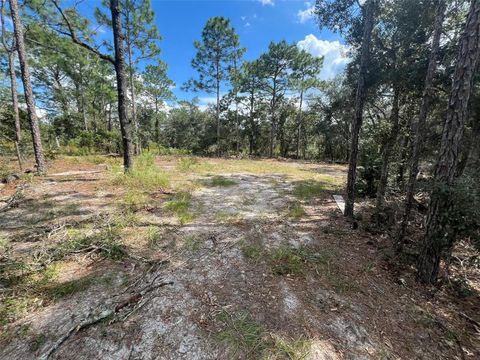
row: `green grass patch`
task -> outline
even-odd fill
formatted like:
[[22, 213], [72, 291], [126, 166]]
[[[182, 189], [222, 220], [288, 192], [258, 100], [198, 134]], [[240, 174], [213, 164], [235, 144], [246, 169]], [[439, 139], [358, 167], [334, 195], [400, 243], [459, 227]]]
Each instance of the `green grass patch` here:
[[163, 234], [159, 227], [157, 226], [149, 226], [146, 231], [146, 238], [148, 242], [149, 246], [153, 248], [158, 246], [163, 240]]
[[184, 157], [177, 160], [177, 169], [182, 172], [187, 172], [193, 170], [193, 169], [198, 163], [197, 159], [196, 159], [192, 157]]
[[263, 329], [251, 316], [248, 312], [240, 312], [232, 314], [224, 310], [218, 316], [218, 320], [223, 324], [223, 329], [216, 334], [216, 339], [220, 342], [228, 346], [230, 353], [230, 358], [247, 358], [256, 359], [260, 358], [267, 346], [267, 345], [263, 337]]
[[297, 220], [304, 217], [306, 214], [305, 210], [301, 203], [298, 201], [294, 201], [289, 203], [287, 210], [287, 215], [289, 218]]
[[134, 166], [128, 173], [124, 173], [120, 165], [113, 165], [109, 167], [110, 171], [112, 174], [112, 181], [113, 185], [117, 185], [124, 186], [129, 189], [148, 191], [157, 191], [169, 187], [170, 181], [168, 175], [160, 170], [155, 164], [155, 154], [148, 152], [144, 152], [136, 158], [135, 157]]
[[204, 185], [206, 186], [215, 187], [229, 187], [234, 186], [238, 184], [237, 182], [231, 179], [228, 179], [222, 176], [213, 176], [213, 177], [209, 179], [204, 181]]
[[202, 244], [202, 239], [197, 236], [191, 235], [193, 236], [187, 236], [184, 241], [183, 247], [188, 250], [191, 251], [198, 251], [200, 248]]
[[192, 197], [190, 193], [186, 192], [179, 192], [172, 196], [170, 200], [166, 202], [164, 206], [167, 211], [175, 215], [179, 221], [182, 225], [191, 222], [195, 218], [195, 214], [191, 211], [191, 201]]
[[262, 252], [262, 248], [259, 245], [255, 244], [251, 244], [243, 243], [241, 247], [242, 255], [249, 259], [256, 260], [258, 260], [261, 256]]
[[281, 247], [274, 250], [273, 251], [270, 256], [271, 260], [271, 269], [274, 274], [279, 275], [302, 275], [305, 271], [305, 265], [304, 261], [297, 250], [293, 248], [289, 247]]
[[48, 296], [53, 300], [57, 300], [62, 298], [85, 290], [90, 287], [94, 283], [95, 283], [97, 279], [93, 277], [87, 277], [79, 279], [70, 281], [63, 283], [55, 284], [49, 287], [47, 291]]
[[230, 359], [257, 359], [268, 360], [279, 359], [298, 360], [305, 359], [310, 353], [311, 342], [302, 338], [300, 339], [289, 339], [269, 332], [260, 324], [246, 311], [242, 311], [231, 313], [223, 309], [217, 317], [222, 326], [221, 330], [215, 334], [215, 339], [228, 347]]
[[271, 337], [273, 343], [265, 359], [278, 359], [299, 360], [303, 360], [307, 358], [310, 354], [311, 345], [311, 341], [306, 340], [301, 338], [299, 339], [289, 339], [282, 337], [278, 335], [272, 334]]
[[301, 181], [296, 183], [293, 191], [293, 195], [298, 198], [302, 200], [306, 200], [314, 198], [323, 195], [325, 191], [325, 187], [323, 183], [316, 181]]
[[149, 206], [151, 199], [147, 194], [142, 191], [138, 189], [128, 189], [124, 196], [123, 201], [123, 205], [126, 210], [134, 212], [145, 208]]
[[283, 246], [273, 250], [270, 254], [270, 265], [273, 273], [279, 275], [301, 275], [305, 273], [307, 269], [312, 269], [318, 274], [329, 274], [332, 256], [328, 251], [320, 254], [305, 246], [299, 248], [295, 248], [290, 246]]

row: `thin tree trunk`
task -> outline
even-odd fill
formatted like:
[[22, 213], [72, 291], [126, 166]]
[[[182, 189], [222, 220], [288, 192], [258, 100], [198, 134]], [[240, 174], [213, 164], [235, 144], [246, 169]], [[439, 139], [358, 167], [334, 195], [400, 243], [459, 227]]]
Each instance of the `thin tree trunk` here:
[[[302, 127], [302, 115], [303, 95], [303, 88], [300, 93], [300, 101], [298, 113], [298, 117], [297, 134], [296, 158], [298, 159], [300, 155], [300, 148], [301, 140], [300, 142]], [[303, 80], [302, 78], [302, 82], [303, 84]]]
[[158, 99], [159, 98], [155, 97], [155, 136], [157, 144], [160, 144], [160, 131], [159, 114]]
[[459, 148], [463, 135], [464, 127], [468, 114], [468, 105], [473, 86], [473, 79], [480, 55], [480, 0], [473, 0], [471, 5], [468, 17], [460, 43], [453, 79], [452, 88], [449, 100], [440, 149], [435, 171], [434, 184], [427, 216], [426, 232], [418, 262], [418, 269], [417, 278], [420, 282], [434, 284], [438, 275], [440, 262], [442, 258], [450, 253], [456, 235], [450, 228], [448, 223], [449, 211], [451, 207], [451, 200], [448, 192], [454, 184], [457, 169]]
[[383, 150], [382, 159], [381, 174], [378, 186], [376, 198], [376, 211], [378, 212], [382, 210], [384, 204], [384, 200], [388, 179], [388, 168], [390, 160], [392, 154], [399, 130], [400, 126], [399, 119], [399, 104], [400, 90], [395, 86], [392, 106], [391, 119], [392, 128], [384, 146]]
[[250, 155], [254, 154], [256, 152], [255, 137], [255, 132], [254, 111], [254, 105], [255, 95], [253, 91], [252, 91], [250, 95], [250, 108], [249, 112], [250, 128]]
[[220, 64], [218, 58], [216, 61], [216, 112], [217, 138], [216, 140], [217, 144], [217, 156], [220, 156], [221, 153], [220, 150], [220, 103], [219, 105], [220, 97], [220, 81], [219, 68]]
[[116, 72], [118, 103], [118, 115], [121, 128], [123, 147], [124, 168], [127, 173], [133, 167], [133, 147], [131, 135], [131, 125], [127, 118], [126, 103], [126, 87], [125, 64], [125, 57], [123, 43], [123, 39], [119, 1], [117, 0], [110, 0], [110, 8], [112, 16], [112, 25], [114, 41], [115, 55], [115, 59], [114, 63]]
[[9, 72], [11, 84], [11, 89], [12, 105], [14, 117], [15, 133], [15, 145], [16, 153], [20, 171], [24, 170], [23, 169], [22, 160], [20, 147], [21, 137], [21, 129], [19, 113], [17, 87], [15, 69], [14, 64], [15, 58], [14, 51], [8, 51]]
[[22, 77], [28, 116], [31, 128], [32, 139], [35, 157], [37, 168], [37, 172], [41, 174], [45, 173], [47, 169], [44, 157], [41, 138], [39, 123], [36, 113], [35, 103], [30, 78], [30, 74], [24, 42], [23, 27], [19, 16], [17, 0], [10, 0], [10, 6], [12, 21], [13, 21], [14, 31]]
[[272, 158], [273, 156], [274, 147], [275, 127], [275, 117], [276, 97], [276, 83], [274, 82], [273, 88], [273, 92], [272, 96], [271, 105], [270, 112], [271, 110], [271, 121], [270, 134], [270, 138], [269, 157]]
[[416, 179], [418, 172], [420, 154], [423, 148], [423, 136], [432, 98], [433, 80], [436, 68], [439, 51], [440, 39], [442, 32], [446, 4], [444, 0], [437, 0], [436, 8], [435, 23], [432, 45], [423, 94], [416, 131], [410, 163], [403, 216], [397, 233], [396, 242], [396, 250], [401, 251], [402, 249], [408, 223], [409, 223], [413, 203], [416, 184]]
[[347, 186], [346, 191], [347, 195], [344, 215], [348, 217], [353, 217], [354, 212], [355, 190], [356, 172], [358, 152], [358, 147], [359, 135], [363, 120], [363, 112], [366, 95], [366, 84], [365, 84], [369, 59], [370, 46], [373, 27], [374, 12], [375, 0], [367, 0], [364, 6], [364, 23], [360, 62], [360, 68], [358, 76], [358, 80], [355, 103], [355, 113], [353, 121], [349, 159], [349, 166], [347, 178]]

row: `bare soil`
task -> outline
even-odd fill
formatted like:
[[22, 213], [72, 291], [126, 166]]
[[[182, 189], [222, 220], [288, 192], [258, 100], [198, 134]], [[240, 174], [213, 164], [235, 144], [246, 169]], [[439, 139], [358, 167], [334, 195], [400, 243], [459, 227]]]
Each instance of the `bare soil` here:
[[[304, 180], [291, 175], [298, 171], [330, 176], [342, 183], [346, 170], [339, 165], [295, 163], [279, 164], [266, 160], [262, 172], [236, 170], [234, 160], [210, 160], [212, 174], [193, 172], [184, 176], [190, 181], [205, 184], [215, 175], [234, 182], [226, 186], [196, 186], [191, 192], [192, 220], [183, 224], [164, 207], [178, 189], [151, 192], [149, 204], [135, 210], [135, 221], [122, 227], [121, 243], [129, 255], [118, 259], [112, 258], [93, 246], [51, 261], [57, 272], [53, 284], [86, 283], [76, 291], [52, 299], [21, 285], [0, 282], [1, 301], [13, 301], [27, 293], [26, 302], [11, 319], [3, 319], [0, 337], [0, 359], [35, 359], [41, 357], [55, 359], [340, 359], [480, 359], [480, 302], [477, 282], [471, 284], [472, 293], [461, 299], [449, 287], [426, 289], [415, 284], [412, 266], [394, 267], [388, 258], [389, 240], [385, 235], [374, 235], [361, 228], [354, 230], [341, 214], [331, 196], [339, 190], [327, 186], [322, 194], [300, 200], [304, 213], [297, 217], [289, 217], [289, 210], [296, 201], [295, 188]], [[50, 175], [5, 185], [0, 191], [0, 209], [20, 188], [22, 194], [15, 203], [0, 212], [0, 237], [6, 245], [0, 248], [0, 266], [5, 269], [13, 263], [24, 264], [23, 276], [39, 258], [46, 258], [68, 240], [74, 230], [88, 232], [90, 226], [127, 211], [121, 206], [126, 190], [120, 185], [112, 185], [105, 164], [56, 160], [50, 164]], [[300, 261], [301, 271], [280, 273], [274, 269], [278, 262], [273, 255], [278, 248], [306, 254]], [[246, 314], [258, 331], [253, 335], [237, 327], [235, 320], [239, 314]], [[177, 158], [158, 158], [157, 166], [167, 172], [176, 170]], [[275, 339], [282, 339], [288, 344], [302, 343], [302, 350], [284, 350]], [[468, 267], [471, 277], [478, 279], [478, 271]], [[231, 326], [237, 340], [226, 337]], [[282, 174], [282, 166], [294, 170]], [[248, 348], [248, 344], [259, 344], [257, 348]]]

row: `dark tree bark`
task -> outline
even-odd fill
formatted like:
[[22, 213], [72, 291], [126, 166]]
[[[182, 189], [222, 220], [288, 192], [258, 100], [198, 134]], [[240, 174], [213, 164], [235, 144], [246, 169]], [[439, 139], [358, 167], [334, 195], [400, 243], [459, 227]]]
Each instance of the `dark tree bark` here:
[[364, 22], [359, 72], [355, 103], [355, 113], [352, 128], [351, 143], [349, 157], [349, 166], [347, 178], [347, 186], [346, 190], [347, 196], [346, 200], [345, 213], [345, 217], [353, 217], [354, 209], [356, 172], [358, 152], [358, 147], [359, 135], [363, 120], [363, 112], [366, 94], [366, 78], [369, 59], [371, 36], [373, 28], [375, 0], [367, 0], [363, 7], [364, 15]]
[[428, 210], [426, 232], [418, 262], [417, 278], [420, 282], [432, 284], [436, 282], [442, 257], [449, 254], [453, 245], [456, 234], [450, 228], [448, 222], [449, 210], [451, 206], [451, 200], [449, 192], [454, 182], [457, 169], [459, 148], [463, 135], [464, 127], [468, 114], [468, 105], [473, 86], [473, 79], [480, 55], [480, 0], [473, 0], [461, 40], [457, 57], [451, 92], [443, 132], [440, 149], [434, 176], [434, 185]]
[[381, 173], [378, 186], [376, 197], [376, 211], [378, 212], [382, 210], [384, 204], [384, 200], [387, 186], [388, 178], [388, 169], [391, 157], [398, 134], [400, 128], [399, 115], [399, 102], [400, 92], [399, 88], [395, 85], [394, 91], [391, 114], [390, 119], [392, 126], [390, 133], [383, 147], [382, 160]]
[[217, 156], [221, 156], [220, 145], [220, 61], [218, 58], [216, 61], [216, 110], [215, 114], [216, 118], [216, 133], [217, 139], [216, 137], [217, 149]]
[[114, 65], [116, 71], [118, 106], [118, 114], [121, 127], [124, 163], [125, 171], [131, 170], [133, 163], [133, 145], [131, 135], [131, 125], [127, 118], [126, 103], [126, 87], [125, 64], [125, 54], [124, 50], [122, 29], [121, 22], [119, 0], [110, 0], [110, 8], [112, 16], [112, 25], [114, 41], [115, 57]]
[[19, 165], [19, 169], [22, 170], [23, 168], [22, 164], [22, 160], [20, 148], [21, 134], [21, 127], [19, 113], [18, 101], [17, 86], [15, 68], [15, 57], [16, 45], [14, 39], [11, 45], [8, 44], [6, 37], [6, 33], [4, 13], [4, 0], [1, 0], [1, 27], [2, 35], [1, 33], [2, 43], [4, 48], [8, 55], [8, 59], [10, 82], [10, 86], [12, 101], [12, 108], [14, 117], [15, 133], [15, 144], [17, 159]]
[[28, 116], [30, 124], [32, 137], [33, 146], [37, 168], [37, 172], [41, 174], [45, 173], [47, 170], [43, 152], [39, 123], [36, 113], [35, 103], [30, 78], [30, 74], [25, 47], [24, 40], [23, 27], [20, 19], [17, 0], [10, 0], [10, 5], [11, 15], [13, 23], [15, 40], [17, 45], [17, 49], [21, 71]]
[[423, 136], [432, 98], [433, 84], [433, 80], [436, 68], [439, 51], [440, 39], [442, 32], [446, 4], [444, 0], [437, 0], [434, 31], [431, 51], [420, 110], [418, 120], [416, 127], [415, 135], [409, 169], [409, 173], [406, 191], [406, 196], [403, 215], [398, 231], [396, 239], [396, 250], [401, 252], [408, 223], [409, 222], [413, 203], [416, 184], [416, 179], [418, 172], [420, 154], [423, 148]]

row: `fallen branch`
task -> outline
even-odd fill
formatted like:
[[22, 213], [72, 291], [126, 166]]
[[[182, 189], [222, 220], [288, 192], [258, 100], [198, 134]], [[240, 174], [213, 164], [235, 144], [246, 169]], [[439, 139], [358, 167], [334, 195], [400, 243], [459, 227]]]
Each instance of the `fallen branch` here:
[[[106, 309], [96, 316], [89, 316], [78, 324], [73, 326], [45, 352], [38, 358], [41, 360], [47, 360], [55, 352], [71, 337], [78, 333], [79, 331], [84, 330], [106, 319], [115, 316], [124, 309], [129, 308], [133, 309], [123, 318], [126, 319], [135, 309], [135, 305], [148, 293], [154, 290], [167, 285], [172, 285], [174, 281], [167, 281], [149, 285], [144, 288], [137, 293], [132, 295], [126, 299], [119, 302], [110, 309]], [[146, 302], [146, 301], [141, 304], [142, 307]], [[111, 322], [115, 321], [113, 318]]]

